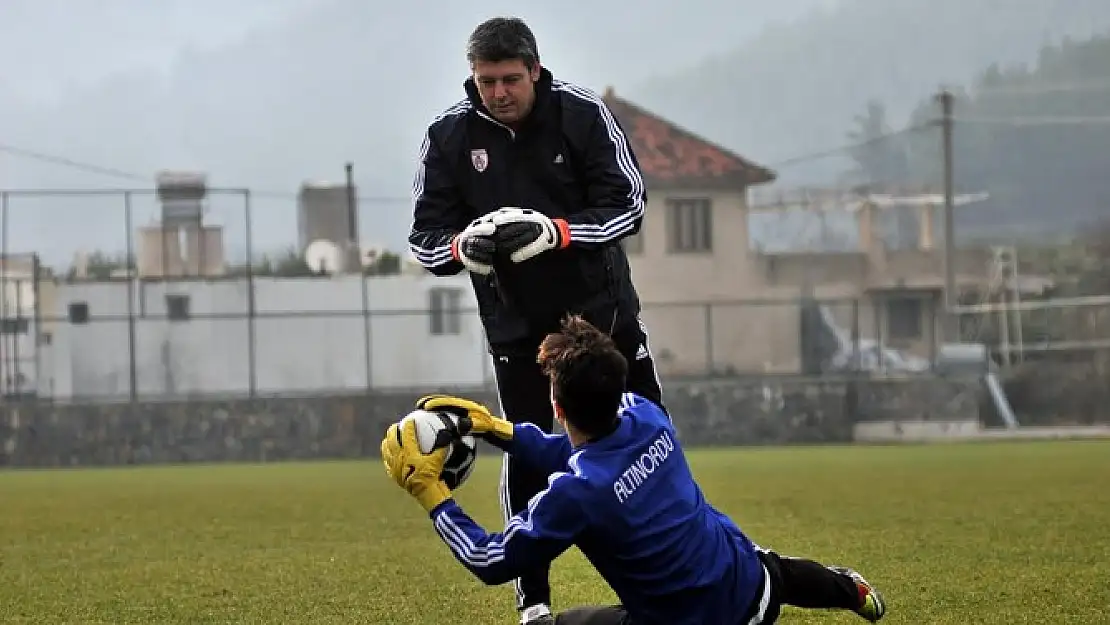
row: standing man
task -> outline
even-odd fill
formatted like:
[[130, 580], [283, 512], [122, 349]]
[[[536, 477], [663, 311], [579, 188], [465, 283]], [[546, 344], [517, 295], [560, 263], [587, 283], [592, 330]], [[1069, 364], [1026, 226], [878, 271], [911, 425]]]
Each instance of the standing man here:
[[[537, 348], [547, 334], [558, 331], [566, 314], [577, 314], [609, 334], [630, 364], [626, 389], [662, 406], [662, 393], [640, 315], [640, 304], [620, 240], [639, 231], [644, 216], [646, 192], [639, 165], [622, 128], [601, 98], [584, 88], [556, 79], [541, 65], [535, 38], [528, 26], [517, 18], [493, 18], [477, 26], [468, 40], [467, 55], [472, 74], [464, 83], [466, 98], [442, 112], [430, 125], [422, 143], [413, 189], [414, 215], [409, 247], [419, 262], [437, 276], [469, 271], [492, 356], [502, 413], [513, 422], [533, 422], [550, 433], [554, 422], [549, 382], [536, 361]], [[506, 522], [547, 486], [547, 477], [505, 455], [500, 486], [501, 507]], [[548, 565], [542, 565], [514, 581], [522, 625], [553, 624]]]

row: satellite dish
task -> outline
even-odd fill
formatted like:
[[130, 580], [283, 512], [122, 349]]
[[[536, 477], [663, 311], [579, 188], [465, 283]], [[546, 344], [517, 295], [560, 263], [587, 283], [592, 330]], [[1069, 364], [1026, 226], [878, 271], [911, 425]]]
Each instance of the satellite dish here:
[[304, 253], [304, 258], [310, 269], [317, 273], [335, 273], [341, 270], [342, 256], [340, 248], [333, 242], [325, 240], [315, 240], [307, 246]]

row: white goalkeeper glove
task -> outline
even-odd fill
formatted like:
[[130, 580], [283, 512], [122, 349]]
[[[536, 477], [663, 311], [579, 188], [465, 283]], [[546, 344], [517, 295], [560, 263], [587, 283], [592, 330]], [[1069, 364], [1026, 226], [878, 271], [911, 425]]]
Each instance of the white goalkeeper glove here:
[[451, 244], [452, 256], [463, 264], [469, 271], [482, 275], [487, 275], [491, 272], [496, 252], [496, 245], [494, 237], [496, 226], [491, 220], [479, 219], [473, 222], [464, 230], [453, 238]]
[[489, 219], [496, 227], [495, 239], [499, 253], [508, 253], [512, 262], [519, 263], [553, 249], [561, 249], [567, 247], [570, 242], [569, 226], [564, 219], [552, 219], [535, 210], [515, 207], [504, 207], [487, 215], [482, 219]]

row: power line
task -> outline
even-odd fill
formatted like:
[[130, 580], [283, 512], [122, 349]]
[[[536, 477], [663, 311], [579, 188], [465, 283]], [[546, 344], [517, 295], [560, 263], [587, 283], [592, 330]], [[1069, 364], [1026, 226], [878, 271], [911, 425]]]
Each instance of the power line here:
[[989, 87], [974, 89], [974, 96], [1017, 95], [1039, 95], [1053, 93], [1093, 93], [1110, 91], [1110, 78], [1105, 79], [1077, 82], [1069, 82], [1050, 84], [1017, 85], [1002, 87]]
[[1044, 115], [1042, 116], [1004, 116], [996, 117], [988, 116], [954, 117], [953, 121], [959, 123], [1007, 125], [1014, 126], [1077, 125], [1099, 125], [1110, 124], [1110, 115], [1078, 116], [1062, 116]]
[[[109, 167], [101, 166], [7, 144], [0, 144], [0, 151], [22, 157], [89, 172], [131, 180], [149, 181], [150, 177]], [[930, 121], [880, 135], [867, 140], [834, 148], [799, 155], [767, 165], [770, 169], [779, 169], [805, 162], [825, 158], [852, 150], [880, 143], [891, 138], [936, 126], [937, 121]], [[411, 196], [363, 196], [358, 198], [358, 204], [370, 204], [411, 202]], [[250, 195], [255, 198], [268, 199], [297, 200], [298, 194], [273, 190], [252, 190]]]
[[[356, 199], [359, 204], [393, 203], [403, 202], [408, 203], [412, 201], [411, 196], [361, 196]], [[299, 196], [293, 193], [269, 190], [263, 190], [259, 191], [251, 190], [250, 193], [252, 197], [266, 199], [298, 200]]]
[[[115, 178], [135, 181], [150, 182], [152, 177], [111, 167], [94, 164], [9, 144], [0, 143], [0, 151], [15, 156], [59, 166]], [[299, 197], [294, 193], [270, 190], [250, 190], [251, 196], [259, 198], [295, 200]], [[364, 196], [357, 199], [359, 203], [410, 202], [412, 197], [404, 196]]]
[[[148, 182], [151, 177], [110, 167], [102, 166], [8, 144], [0, 143], [0, 152], [4, 152], [17, 156], [70, 168], [117, 178]], [[853, 150], [874, 145], [895, 137], [934, 127], [939, 123], [935, 119], [884, 134], [863, 141], [799, 155], [766, 165], [772, 169], [780, 169], [806, 162], [825, 158]], [[253, 198], [266, 199], [297, 200], [299, 196], [295, 193], [272, 190], [256, 190], [251, 189], [250, 193]], [[411, 196], [362, 196], [357, 199], [359, 204], [367, 204], [411, 202]]]
[[820, 159], [883, 142], [891, 138], [933, 127], [937, 125], [938, 121], [933, 120], [907, 127], [903, 129], [882, 134], [867, 140], [830, 149], [804, 154], [766, 165], [771, 169], [779, 169], [800, 163]]
[[132, 180], [149, 180], [149, 177], [109, 167], [100, 166], [24, 148], [7, 144], [0, 143], [0, 152], [61, 166], [107, 176]]

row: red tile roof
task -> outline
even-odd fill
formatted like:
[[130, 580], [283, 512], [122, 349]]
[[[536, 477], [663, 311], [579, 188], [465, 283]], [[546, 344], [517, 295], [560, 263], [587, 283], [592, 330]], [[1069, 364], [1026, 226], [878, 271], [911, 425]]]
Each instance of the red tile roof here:
[[673, 189], [737, 190], [775, 180], [775, 172], [735, 154], [628, 101], [618, 97], [610, 86], [605, 92], [603, 99], [619, 121], [630, 138], [631, 144], [650, 188]]

